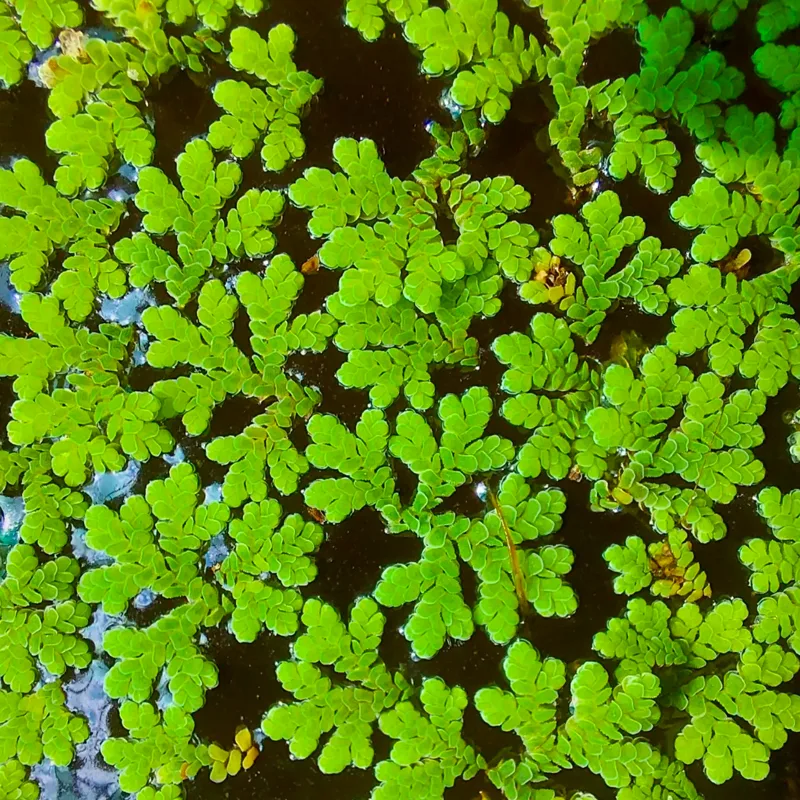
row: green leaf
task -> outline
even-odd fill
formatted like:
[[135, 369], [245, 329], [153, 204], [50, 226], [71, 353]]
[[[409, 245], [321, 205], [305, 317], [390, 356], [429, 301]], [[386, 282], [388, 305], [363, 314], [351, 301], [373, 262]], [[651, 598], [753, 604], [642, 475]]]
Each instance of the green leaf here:
[[459, 686], [450, 688], [440, 678], [428, 678], [423, 681], [419, 697], [424, 713], [420, 712], [410, 701], [402, 701], [380, 715], [379, 723], [381, 731], [394, 741], [388, 760], [377, 763], [374, 774], [380, 782], [372, 795], [378, 800], [387, 800], [411, 789], [422, 792], [416, 796], [434, 799], [443, 798], [446, 789], [452, 787], [457, 779], [469, 780], [486, 767], [485, 760], [462, 738], [463, 715], [468, 703], [466, 692]]
[[[372, 599], [361, 598], [352, 609], [348, 627], [344, 625], [334, 608], [315, 599], [306, 600], [301, 619], [307, 631], [296, 640], [293, 649], [295, 660], [280, 662], [277, 670], [278, 678], [284, 688], [296, 698], [294, 702], [275, 705], [268, 712], [261, 726], [271, 740], [287, 740], [292, 757], [303, 759], [315, 752], [323, 735], [332, 731], [321, 749], [317, 763], [323, 774], [338, 773], [351, 765], [364, 769], [371, 766], [374, 756], [371, 740], [373, 728], [382, 710], [393, 706], [406, 695], [409, 688], [400, 674], [392, 675], [378, 655], [377, 648], [381, 641], [385, 620]], [[334, 671], [344, 677], [342, 681], [330, 678]], [[331, 666], [334, 670], [323, 672], [318, 665]]]

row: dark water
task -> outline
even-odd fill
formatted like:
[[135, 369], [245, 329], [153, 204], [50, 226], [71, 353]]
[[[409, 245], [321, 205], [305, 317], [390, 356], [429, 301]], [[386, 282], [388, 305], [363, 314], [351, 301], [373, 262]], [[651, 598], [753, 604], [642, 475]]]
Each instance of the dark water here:
[[[285, 188], [310, 165], [331, 166], [331, 145], [339, 135], [374, 138], [391, 175], [406, 177], [432, 147], [424, 122], [449, 118], [438, 103], [445, 84], [420, 76], [416, 57], [396, 26], [389, 25], [378, 43], [367, 43], [342, 23], [343, 0], [275, 0], [256, 20], [240, 19], [263, 34], [278, 22], [288, 22], [297, 34], [296, 64], [325, 80], [324, 90], [313, 103], [301, 128], [308, 148], [304, 157], [277, 175], [263, 173], [258, 150], [243, 162], [243, 190], [252, 187]], [[625, 599], [614, 594], [602, 551], [636, 533], [651, 542], [655, 536], [636, 515], [590, 512], [587, 483], [563, 482], [569, 500], [563, 527], [555, 539], [571, 546], [576, 558], [569, 580], [580, 597], [578, 612], [570, 619], [528, 619], [522, 632], [544, 653], [571, 664], [594, 657], [591, 637], [624, 608]], [[538, 227], [546, 244], [553, 215], [574, 212], [562, 173], [544, 135], [554, 103], [548, 87], [531, 84], [516, 90], [509, 115], [467, 167], [476, 178], [507, 173], [530, 192], [534, 202], [519, 218]], [[206, 651], [218, 667], [220, 682], [195, 717], [197, 735], [228, 747], [237, 724], [256, 728], [272, 703], [290, 699], [275, 679], [275, 663], [289, 657], [289, 640], [264, 634], [253, 644], [240, 644], [224, 629], [209, 630]], [[340, 525], [325, 525], [326, 538], [316, 558], [320, 576], [306, 593], [333, 603], [344, 616], [357, 597], [370, 592], [386, 565], [418, 558], [422, 543], [414, 536], [388, 536], [376, 511], [363, 510]], [[314, 760], [292, 761], [285, 743], [266, 741], [253, 769], [217, 786], [203, 773], [188, 790], [191, 800], [243, 799], [300, 800], [321, 796], [337, 800], [366, 797], [375, 783], [372, 771], [348, 770], [337, 776], [322, 776]], [[207, 76], [177, 74], [149, 93], [147, 102], [157, 138], [155, 165], [174, 177], [174, 160], [190, 138], [203, 134], [219, 113], [208, 88], [229, 69], [221, 63]], [[437, 675], [471, 693], [500, 679], [504, 648], [493, 645], [479, 629], [467, 643], [450, 644], [431, 661], [415, 661], [398, 629], [409, 611], [390, 609], [381, 652], [390, 668], [403, 670], [417, 686], [427, 675]], [[692, 236], [670, 221], [669, 206], [701, 173], [688, 136], [671, 124], [668, 132], [683, 158], [672, 193], [658, 197], [642, 187], [634, 176], [619, 184], [602, 178], [603, 188], [614, 188], [621, 196], [624, 211], [645, 217], [648, 233], [685, 252]], [[766, 533], [751, 499], [761, 487], [751, 487], [723, 512], [729, 527], [726, 540], [694, 549], [718, 596], [736, 595], [756, 604], [735, 551], [746, 538]], [[43, 131], [49, 119], [45, 91], [28, 82], [0, 96], [0, 158], [26, 155], [51, 176], [56, 162], [44, 145]], [[471, 329], [483, 349], [478, 369], [441, 368], [434, 376], [437, 394], [487, 384], [499, 405], [500, 367], [488, 349], [496, 335], [526, 328], [533, 311], [508, 284], [502, 294], [503, 308], [495, 318], [475, 322]], [[687, 771], [708, 800], [793, 800], [800, 738], [793, 734], [784, 749], [773, 754], [771, 777], [758, 784], [735, 779], [719, 788], [709, 784], [697, 763]], [[769, 441], [756, 452], [768, 469], [765, 482], [786, 490], [800, 486], [800, 468], [787, 456], [785, 412], [800, 406], [797, 388], [792, 384], [770, 403], [762, 421]], [[345, 357], [331, 348], [324, 355], [294, 355], [289, 364], [322, 390], [322, 411], [336, 413], [350, 425], [368, 405], [368, 393], [341, 388], [333, 375]], [[38, 770], [46, 800], [75, 797], [98, 800], [114, 793], [113, 775], [96, 762], [97, 736], [82, 748], [76, 774]], [[202, 444], [215, 436], [238, 432], [255, 412], [251, 401], [234, 397], [214, 410], [210, 431], [198, 438], [186, 437], [177, 423], [171, 427], [187, 459], [199, 470], [204, 486], [221, 481], [225, 469], [205, 459]], [[745, 12], [733, 29], [713, 42], [749, 79], [744, 101], [755, 111], [779, 109], [776, 94], [754, 74], [749, 59], [754, 45], [753, 12]], [[638, 67], [638, 52], [631, 31], [619, 31], [590, 46], [583, 75], [587, 82], [627, 75]], [[609, 316], [589, 353], [600, 361], [609, 359], [611, 343], [620, 332], [637, 330], [649, 345], [661, 341], [670, 323], [622, 307]], [[122, 733], [115, 710], [101, 698], [102, 663], [99, 659], [89, 676], [76, 676], [70, 687], [72, 705], [91, 715], [98, 732]], [[306, 231], [307, 213], [289, 207], [276, 231], [279, 249], [300, 264], [319, 249]], [[490, 760], [518, 740], [484, 724], [470, 705], [465, 717], [465, 735]], [[337, 276], [323, 270], [308, 277], [295, 313], [307, 313], [323, 306], [326, 296], [336, 288]], [[594, 792], [599, 800], [615, 797], [596, 775], [578, 769], [557, 775], [554, 785]], [[541, 17], [515, 0], [500, 0], [512, 20], [544, 40]], [[482, 775], [447, 792], [447, 800], [475, 800], [483, 790], [492, 799], [500, 796]], [[167, 473], [169, 464], [155, 458], [142, 467], [132, 491]], [[130, 386], [143, 391], [165, 375], [144, 365], [131, 371]], [[27, 336], [19, 318], [0, 302], [0, 330]], [[4, 432], [11, 401], [11, 380], [0, 380], [0, 428]], [[462, 512], [481, 511], [471, 490], [454, 496], [449, 507]], [[250, 353], [246, 314], [240, 308], [235, 333], [237, 346]], [[520, 443], [525, 439], [496, 414], [492, 430]], [[159, 602], [137, 614], [136, 623], [147, 624], [169, 608]], [[388, 756], [390, 742], [378, 731], [373, 738], [378, 759]], [[298, 494], [281, 501], [286, 513], [302, 508]], [[467, 598], [475, 592], [473, 573], [462, 570]], [[138, 228], [138, 213], [133, 208], [123, 223], [127, 231]], [[292, 438], [302, 448], [306, 432], [295, 430]], [[260, 264], [243, 262], [236, 269], [260, 269]], [[166, 301], [161, 288], [153, 288], [157, 300]], [[710, 36], [699, 26], [698, 40]]]

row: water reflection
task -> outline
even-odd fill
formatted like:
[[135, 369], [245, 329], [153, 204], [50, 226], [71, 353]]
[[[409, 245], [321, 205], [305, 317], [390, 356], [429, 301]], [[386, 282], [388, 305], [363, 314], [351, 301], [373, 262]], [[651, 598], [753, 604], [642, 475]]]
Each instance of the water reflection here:
[[131, 459], [123, 471], [117, 472], [96, 473], [92, 481], [83, 490], [95, 504], [102, 504], [116, 498], [122, 497], [130, 493], [139, 475], [141, 465], [138, 461]]
[[119, 299], [114, 299], [107, 297], [103, 297], [100, 309], [100, 315], [106, 322], [114, 322], [122, 325], [137, 324], [141, 323], [141, 313], [145, 308], [156, 304], [151, 292], [140, 289], [133, 289]]
[[3, 264], [0, 268], [0, 304], [5, 306], [12, 312], [17, 314], [20, 313], [20, 303], [19, 305], [20, 294], [14, 290], [10, 283], [10, 269], [8, 264]]
[[31, 774], [41, 787], [41, 800], [117, 800], [122, 797], [118, 784], [117, 772], [106, 765], [100, 753], [101, 743], [110, 736], [109, 716], [114, 703], [103, 692], [103, 680], [109, 668], [102, 661], [94, 660], [88, 669], [83, 671], [73, 680], [64, 685], [69, 709], [87, 718], [91, 732], [88, 740], [76, 748], [76, 760], [71, 768], [55, 767], [49, 760], [33, 768]]

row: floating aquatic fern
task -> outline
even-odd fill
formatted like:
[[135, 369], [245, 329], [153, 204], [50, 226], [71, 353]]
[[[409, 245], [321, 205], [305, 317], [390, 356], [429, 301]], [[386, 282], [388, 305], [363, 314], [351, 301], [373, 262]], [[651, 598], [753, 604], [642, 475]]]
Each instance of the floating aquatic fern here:
[[[687, 496], [663, 494], [649, 479], [676, 474], [694, 486], [688, 505], [696, 496], [704, 509], [708, 509], [708, 501], [726, 503], [734, 499], [737, 485], [754, 485], [763, 478], [764, 468], [751, 449], [763, 441], [764, 434], [757, 420], [764, 410], [766, 397], [759, 389], [744, 389], [728, 394], [722, 381], [710, 371], [695, 378], [687, 367], [678, 365], [674, 354], [666, 346], [658, 346], [643, 357], [639, 365], [640, 378], [628, 366], [610, 365], [603, 375], [603, 394], [611, 406], [593, 408], [586, 417], [596, 443], [612, 456], [612, 450], [625, 455], [617, 475], [616, 488], [603, 479], [594, 486], [595, 502], [605, 507], [636, 502], [656, 509], [660, 504], [649, 492], [656, 490], [662, 503], [678, 500], [683, 504]], [[695, 515], [693, 526], [698, 524], [701, 538], [717, 538], [714, 519], [707, 519], [708, 510]], [[676, 427], [668, 429], [667, 422], [682, 405], [684, 414]]]
[[[525, 479], [513, 474], [505, 478], [500, 485], [496, 505], [480, 520], [474, 520], [467, 531], [457, 538], [459, 554], [476, 572], [478, 579], [478, 602], [475, 609], [475, 621], [485, 626], [490, 637], [495, 642], [505, 644], [513, 638], [528, 603], [539, 614], [546, 617], [571, 615], [577, 609], [577, 599], [572, 587], [564, 580], [573, 563], [572, 553], [567, 546], [549, 544], [536, 548], [526, 546], [530, 542], [549, 536], [559, 529], [566, 504], [564, 494], [554, 488], [533, 493]], [[521, 587], [516, 585], [515, 568], [521, 575]], [[512, 548], [516, 550], [518, 564], [510, 552]], [[519, 598], [520, 587], [524, 599]]]
[[[61, 35], [61, 54], [50, 59], [39, 68], [39, 76], [50, 90], [48, 105], [57, 118], [46, 131], [47, 147], [62, 155], [55, 176], [56, 186], [61, 195], [74, 196], [84, 188], [95, 190], [103, 185], [114, 162], [119, 159], [138, 168], [150, 164], [155, 146], [155, 138], [143, 115], [144, 92], [154, 75], [155, 66], [149, 62], [147, 52], [128, 43], [110, 42], [73, 32]], [[160, 71], [165, 71], [173, 63], [171, 59]]]
[[[11, 86], [28, 74], [52, 116], [41, 136], [54, 163], [14, 158], [0, 170], [0, 303], [14, 333], [0, 333], [0, 379], [12, 393], [0, 456], [0, 796], [36, 800], [39, 765], [69, 766], [90, 730], [73, 709], [70, 682], [97, 656], [105, 660], [104, 693], [118, 703], [122, 730], [101, 746], [122, 790], [144, 800], [180, 800], [202, 769], [213, 782], [238, 779], [257, 762], [261, 738], [240, 726], [230, 750], [196, 736], [192, 716], [226, 677], [207, 645], [211, 628], [244, 644], [280, 635], [289, 649], [276, 670], [286, 698], [266, 710], [262, 732], [326, 774], [374, 768], [373, 798], [444, 798], [458, 781], [487, 780], [509, 800], [560, 800], [561, 773], [574, 766], [594, 772], [622, 800], [701, 800], [684, 766], [716, 782], [767, 777], [770, 755], [800, 729], [800, 698], [784, 690], [800, 669], [800, 493], [763, 487], [762, 443], [767, 402], [800, 376], [800, 332], [791, 303], [800, 238], [798, 49], [781, 37], [800, 21], [794, 0], [767, 0], [756, 12], [755, 71], [780, 93], [780, 119], [734, 104], [745, 84], [717, 48], [745, 0], [685, 0], [655, 17], [642, 2], [529, 0], [515, 25], [493, 0], [345, 0], [343, 21], [371, 42], [398, 25], [427, 77], [441, 79], [449, 125], [428, 121], [434, 151], [403, 179], [389, 175], [375, 140], [336, 140], [331, 170], [309, 163], [303, 133], [334, 130], [313, 102], [325, 79], [300, 70], [304, 50], [287, 24], [247, 27], [263, 0], [95, 0], [102, 32], [77, 30], [84, 15], [71, 0], [0, 0], [0, 84]], [[638, 506], [653, 530], [602, 544], [609, 580], [628, 603], [592, 640], [598, 659], [565, 664], [518, 637], [537, 628], [535, 616], [569, 617], [577, 610], [571, 505], [581, 493], [564, 480], [587, 481], [600, 529], [620, 508]], [[517, 88], [538, 82], [551, 116], [547, 130], [575, 210], [545, 221], [543, 248], [530, 197], [551, 191], [547, 182], [493, 175], [492, 161], [522, 129], [541, 147], [539, 112], [530, 104], [505, 123]], [[380, 578], [348, 613], [316, 598], [317, 559], [363, 524], [407, 540], [412, 552], [398, 564], [381, 560]], [[721, 509], [753, 485], [765, 529], [738, 548], [757, 606], [729, 596], [711, 603], [703, 545], [727, 534]], [[174, 168], [162, 158], [163, 99], [155, 94], [181, 70], [222, 110], [208, 130], [186, 144]], [[669, 199], [672, 221], [691, 232], [690, 263], [646, 233], [643, 219], [603, 182], [634, 176]], [[445, 659], [464, 658], [477, 625], [505, 657], [495, 685], [470, 694], [435, 674]], [[643, 61], [635, 74], [583, 85], [591, 43], [619, 29], [635, 36]], [[300, 268], [275, 250], [287, 194], [320, 247]], [[683, 196], [675, 195], [677, 125], [690, 133], [703, 173]], [[629, 306], [664, 319], [640, 347], [614, 335]], [[321, 379], [331, 361], [341, 387], [369, 391], [369, 407], [347, 415]], [[479, 718], [519, 740], [500, 754], [471, 744]], [[382, 607], [408, 643], [411, 665], [396, 656]], [[264, 169], [275, 174], [299, 160], [289, 179], [249, 171], [256, 146]], [[520, 323], [513, 293], [541, 308]], [[100, 486], [138, 479], [126, 499]], [[148, 624], [133, 625], [131, 607], [151, 610]], [[27, 88], [4, 99], [27, 108]], [[542, 15], [548, 40], [533, 38]], [[752, 237], [773, 248], [764, 260]]]
[[487, 724], [517, 733], [527, 751], [521, 760], [505, 759], [490, 769], [488, 775], [493, 784], [508, 797], [527, 797], [526, 791], [530, 791], [529, 784], [538, 782], [568, 766], [569, 762], [558, 748], [557, 735], [556, 703], [562, 688], [566, 682], [564, 663], [554, 658], [542, 658], [538, 651], [526, 640], [517, 640], [509, 648], [503, 663], [503, 669], [511, 692], [494, 686], [481, 689], [475, 695], [475, 706]]
[[[267, 713], [262, 726], [269, 739], [288, 741], [291, 754], [296, 758], [305, 759], [318, 750], [321, 736], [333, 731], [321, 748], [317, 763], [322, 773], [338, 773], [351, 765], [365, 770], [372, 765], [374, 757], [371, 735], [382, 711], [393, 707], [408, 694], [409, 686], [401, 675], [390, 673], [377, 652], [383, 632], [385, 620], [374, 601], [362, 597], [351, 610], [349, 625], [345, 626], [334, 608], [315, 599], [306, 601], [302, 614], [302, 622], [306, 629], [293, 645], [295, 660], [280, 662], [276, 673], [282, 685], [296, 698], [296, 702], [276, 705]], [[323, 666], [330, 667], [343, 678], [331, 677], [321, 670]]]
[[[313, 211], [309, 229], [313, 235], [328, 237], [319, 254], [323, 266], [345, 270], [340, 281], [339, 296], [345, 306], [360, 306], [372, 299], [384, 307], [396, 306], [403, 296], [424, 313], [435, 313], [444, 304], [448, 287], [483, 272], [488, 258], [494, 260], [506, 276], [522, 282], [530, 275], [530, 254], [538, 243], [538, 235], [531, 225], [514, 221], [509, 216], [527, 207], [531, 196], [508, 176], [475, 181], [457, 168], [466, 147], [466, 134], [456, 133], [451, 144], [440, 143], [435, 157], [423, 163], [415, 181], [403, 181], [389, 177], [372, 140], [338, 139], [332, 153], [342, 172], [337, 174], [314, 166], [289, 188], [291, 201]], [[451, 216], [459, 232], [457, 243], [445, 245], [436, 224], [438, 213]]]
[[[291, 443], [287, 432], [296, 417], [307, 417], [319, 399], [319, 392], [288, 377], [282, 369], [289, 354], [306, 349], [320, 352], [335, 329], [334, 320], [326, 313], [301, 314], [290, 319], [293, 305], [301, 290], [305, 279], [286, 255], [279, 255], [269, 262], [261, 278], [246, 271], [235, 280], [237, 298], [217, 280], [205, 282], [198, 298], [198, 326], [172, 307], [156, 307], [145, 310], [142, 323], [154, 338], [146, 354], [150, 365], [161, 368], [183, 363], [197, 369], [188, 376], [156, 382], [152, 393], [161, 400], [165, 417], [181, 415], [188, 432], [197, 435], [207, 430], [214, 407], [228, 397], [242, 392], [264, 403], [265, 408], [239, 436], [220, 437], [208, 444], [209, 458], [231, 466], [223, 486], [223, 494], [229, 505], [238, 506], [248, 497], [258, 502], [265, 498], [264, 468], [268, 465], [271, 478], [281, 492], [288, 493], [296, 489], [298, 476], [307, 470], [307, 462]], [[248, 359], [232, 339], [235, 317], [245, 311], [249, 318], [253, 356]]]
[[23, 695], [12, 692], [0, 691], [0, 760], [17, 759], [20, 764], [31, 766], [39, 764], [45, 756], [57, 766], [67, 766], [73, 759], [76, 745], [83, 743], [89, 736], [89, 728], [85, 719], [70, 712], [66, 706], [66, 697], [60, 683], [54, 682], [45, 685], [30, 694]]
[[300, 158], [306, 150], [299, 128], [301, 112], [322, 86], [322, 81], [303, 71], [298, 71], [292, 59], [296, 39], [291, 28], [282, 24], [271, 29], [266, 41], [249, 28], [239, 27], [230, 32], [231, 50], [228, 58], [231, 66], [267, 82], [266, 92], [245, 82], [229, 79], [218, 82], [213, 91], [214, 100], [227, 113], [209, 127], [208, 141], [214, 149], [229, 149], [236, 158], [246, 158], [253, 150], [258, 139], [265, 135], [261, 155], [266, 170], [280, 171], [292, 160]]
[[207, 747], [194, 745], [191, 741], [194, 730], [194, 724], [191, 716], [177, 706], [170, 706], [161, 712], [149, 702], [136, 703], [132, 701], [126, 701], [120, 707], [120, 719], [129, 736], [108, 738], [102, 745], [103, 758], [120, 771], [120, 788], [126, 792], [134, 793], [142, 791], [153, 777], [160, 784], [179, 784], [188, 777], [194, 777], [201, 768], [210, 764], [210, 758]]
[[[800, 331], [787, 300], [798, 273], [798, 267], [792, 263], [747, 281], [739, 281], [732, 272], [723, 276], [719, 270], [704, 264], [693, 265], [687, 274], [670, 282], [667, 292], [679, 308], [673, 318], [673, 327], [666, 339], [667, 345], [680, 356], [692, 355], [699, 350], [706, 350], [709, 365], [716, 374], [724, 378], [731, 376], [737, 369], [744, 378], [753, 379], [758, 390], [770, 396], [775, 395], [788, 381], [790, 375], [797, 377], [799, 369], [794, 343], [800, 340]], [[758, 326], [753, 343], [746, 350], [743, 336], [757, 320]]]
[[107, 199], [70, 201], [45, 182], [38, 167], [28, 159], [19, 159], [8, 169], [0, 169], [0, 203], [18, 213], [3, 217], [0, 226], [0, 258], [10, 259], [11, 282], [18, 291], [28, 292], [40, 286], [46, 275], [54, 250], [68, 251], [71, 255], [64, 259], [63, 268], [51, 287], [53, 295], [63, 302], [71, 320], [83, 321], [93, 309], [96, 297], [100, 292], [116, 298], [125, 293], [125, 274], [110, 255], [106, 237], [116, 229], [123, 212], [123, 204]]
[[431, 658], [444, 647], [446, 640], [467, 641], [474, 632], [473, 614], [465, 601], [460, 580], [458, 557], [451, 537], [465, 534], [469, 528], [469, 521], [452, 513], [433, 515], [428, 513], [418, 516], [406, 512], [404, 522], [396, 520], [393, 526], [395, 533], [410, 530], [422, 538], [424, 545], [419, 561], [392, 565], [384, 570], [375, 589], [375, 597], [382, 606], [400, 607], [414, 602], [413, 608], [402, 630], [415, 655], [420, 658]]
[[647, 187], [660, 193], [671, 190], [680, 158], [675, 147], [658, 123], [659, 116], [671, 115], [699, 140], [709, 140], [721, 126], [724, 105], [734, 100], [744, 89], [744, 77], [740, 71], [727, 65], [725, 59], [718, 51], [710, 50], [689, 61], [682, 69], [694, 32], [694, 25], [688, 13], [682, 8], [672, 7], [660, 19], [652, 14], [638, 21], [638, 37], [643, 50], [642, 68], [639, 73], [612, 81], [602, 81], [588, 90], [594, 112], [614, 122], [615, 142], [608, 161], [610, 175], [620, 180], [638, 167]]
[[[144, 212], [143, 225], [145, 230], [116, 243], [114, 253], [121, 262], [131, 267], [130, 278], [132, 285], [143, 288], [153, 281], [162, 282], [180, 307], [185, 306], [215, 263], [224, 264], [231, 258], [266, 256], [275, 247], [275, 238], [268, 229], [279, 217], [283, 207], [283, 199], [277, 192], [252, 189], [244, 193], [223, 220], [220, 210], [234, 193], [241, 179], [241, 168], [231, 160], [215, 164], [214, 153], [206, 140], [197, 139], [189, 143], [177, 160], [180, 191], [159, 168], [144, 168], [138, 175], [139, 190], [135, 196], [136, 205]], [[161, 235], [174, 231], [178, 242], [178, 261], [154, 241], [149, 234]]]
[[88, 644], [77, 632], [89, 622], [90, 607], [74, 598], [74, 585], [80, 568], [76, 560], [63, 556], [41, 563], [33, 546], [18, 543], [9, 554], [5, 564], [6, 574], [0, 586], [0, 678], [15, 692], [30, 692], [38, 679], [37, 664], [59, 678], [70, 668], [80, 669], [88, 666], [91, 658]]
[[75, 28], [83, 23], [83, 13], [78, 3], [73, 0], [48, 0], [48, 2], [27, 2], [23, 0], [4, 0], [0, 7], [0, 40], [5, 48], [0, 61], [0, 81], [6, 88], [18, 82], [22, 78], [26, 64], [32, 59], [35, 49], [45, 50], [52, 46], [58, 30], [62, 28]]
[[[264, 627], [276, 633], [288, 635], [296, 632], [303, 600], [296, 588], [310, 584], [316, 576], [316, 566], [310, 556], [322, 542], [322, 529], [318, 524], [304, 520], [300, 514], [290, 514], [281, 522], [281, 509], [276, 500], [266, 500], [259, 503], [250, 502], [244, 506], [242, 519], [233, 520], [228, 530], [236, 545], [220, 566], [218, 577], [232, 592], [236, 607], [233, 612], [231, 622], [233, 631], [239, 641], [253, 641]], [[267, 574], [275, 575], [277, 582], [264, 580]]]
[[[675, 249], [663, 249], [659, 240], [654, 237], [643, 238], [645, 226], [643, 218], [636, 216], [623, 216], [619, 196], [607, 190], [581, 208], [585, 224], [570, 215], [559, 215], [553, 219], [554, 237], [549, 245], [552, 253], [580, 267], [581, 276], [573, 293], [560, 300], [557, 306], [566, 312], [571, 331], [590, 342], [594, 341], [606, 316], [618, 301], [633, 300], [647, 314], [662, 315], [667, 310], [668, 302], [664, 281], [678, 274], [682, 263], [681, 254]], [[531, 303], [546, 302], [537, 281], [522, 286], [522, 296]], [[624, 249], [635, 244], [638, 248], [628, 263], [620, 269], [614, 269]]]
[[537, 313], [532, 317], [529, 334], [516, 332], [498, 337], [492, 344], [492, 349], [500, 362], [508, 367], [502, 376], [501, 388], [511, 396], [501, 406], [501, 414], [511, 423], [531, 431], [531, 436], [519, 453], [518, 469], [523, 476], [535, 478], [544, 472], [556, 479], [564, 478], [574, 467], [595, 480], [603, 474], [603, 465], [584, 420], [586, 412], [598, 403], [599, 375], [588, 361], [579, 359], [566, 321], [545, 313]]
[[588, 3], [570, 3], [565, 5], [561, 0], [525, 0], [528, 5], [540, 8], [556, 49], [547, 52], [546, 71], [550, 79], [557, 108], [556, 116], [550, 121], [548, 130], [551, 143], [555, 146], [575, 185], [579, 187], [591, 184], [598, 176], [598, 169], [602, 156], [602, 150], [596, 146], [585, 147], [581, 139], [581, 131], [589, 112], [590, 91], [578, 82], [585, 51], [593, 37], [599, 37], [615, 28], [635, 23], [646, 14], [646, 4], [637, 0], [624, 0], [620, 3], [594, 6]]
[[533, 76], [540, 80], [544, 77], [546, 58], [534, 35], [526, 35], [520, 26], [511, 24], [506, 14], [499, 12], [497, 0], [448, 0], [445, 8], [429, 4], [428, 0], [346, 0], [346, 24], [357, 29], [366, 40], [373, 41], [379, 38], [384, 29], [386, 13], [403, 26], [405, 38], [422, 53], [421, 66], [426, 76], [437, 77], [447, 73], [455, 75], [449, 91], [450, 97], [458, 108], [467, 111], [478, 109], [488, 122], [498, 124], [504, 119], [511, 105], [510, 96], [515, 88]]
[[486, 766], [484, 759], [464, 739], [462, 733], [464, 711], [468, 703], [467, 693], [460, 687], [449, 688], [441, 678], [429, 678], [424, 680], [418, 695], [423, 714], [409, 700], [402, 700], [381, 715], [379, 721], [381, 731], [395, 742], [389, 754], [389, 759], [376, 765], [375, 774], [379, 783], [371, 796], [377, 800], [390, 800], [405, 792], [412, 792], [413, 796], [430, 800], [444, 798], [446, 789], [453, 786], [457, 778], [468, 780]]

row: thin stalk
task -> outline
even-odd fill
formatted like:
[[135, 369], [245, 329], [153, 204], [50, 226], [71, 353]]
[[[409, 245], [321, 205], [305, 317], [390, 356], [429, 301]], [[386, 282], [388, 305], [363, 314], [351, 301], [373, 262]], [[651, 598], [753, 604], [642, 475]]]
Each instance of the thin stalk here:
[[520, 566], [517, 548], [513, 540], [511, 531], [496, 495], [490, 486], [486, 488], [491, 504], [499, 519], [504, 533], [511, 563], [512, 576], [518, 601], [520, 613], [523, 617], [529, 613], [529, 605], [525, 590], [525, 583], [523, 574]]

